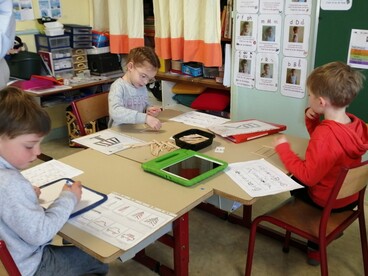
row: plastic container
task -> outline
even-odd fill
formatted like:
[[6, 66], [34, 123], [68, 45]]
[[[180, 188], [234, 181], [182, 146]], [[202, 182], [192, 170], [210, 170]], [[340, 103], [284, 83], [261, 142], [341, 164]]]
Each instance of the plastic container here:
[[68, 35], [54, 36], [49, 36], [37, 34], [35, 36], [37, 50], [40, 50], [40, 48], [46, 48], [48, 52], [49, 51], [56, 48], [61, 48], [70, 47], [70, 36]]
[[[177, 146], [184, 149], [188, 149], [196, 151], [204, 148], [212, 144], [213, 140], [213, 138], [216, 136], [212, 133], [207, 132], [197, 129], [191, 129], [184, 131], [177, 134], [173, 136], [173, 140], [174, 139]], [[189, 138], [186, 142], [183, 138], [183, 137]], [[195, 138], [199, 136], [202, 136], [203, 138], [199, 137], [199, 139]]]
[[[72, 56], [72, 52], [70, 47], [66, 47], [68, 48], [63, 48], [52, 50], [49, 52], [52, 54], [52, 58], [54, 59], [58, 59], [70, 57]], [[48, 48], [40, 48], [39, 51], [44, 51], [48, 52], [47, 49]]]
[[73, 24], [64, 24], [65, 32], [71, 34], [71, 35], [88, 34], [92, 34], [92, 27], [83, 25]]
[[92, 48], [92, 40], [88, 41], [74, 41], [71, 43], [71, 47], [74, 48], [80, 48], [87, 49]]
[[60, 28], [50, 28], [52, 29], [46, 28], [45, 30], [45, 34], [48, 36], [53, 36], [64, 35], [64, 29]]
[[202, 76], [202, 65], [198, 63], [192, 62], [188, 62], [190, 63], [183, 63], [182, 66], [181, 70], [183, 74], [189, 75], [195, 77]]
[[42, 65], [43, 63], [41, 57], [37, 53], [22, 51], [18, 53], [10, 56], [7, 60], [10, 72], [10, 76], [15, 78], [26, 79], [26, 80], [30, 79], [31, 75], [40, 75], [42, 71]]

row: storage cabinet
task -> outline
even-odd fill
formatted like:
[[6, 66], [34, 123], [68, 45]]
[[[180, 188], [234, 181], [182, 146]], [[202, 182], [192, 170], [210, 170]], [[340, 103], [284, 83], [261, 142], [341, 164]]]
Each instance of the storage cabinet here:
[[162, 92], [162, 104], [163, 108], [173, 108], [183, 110], [190, 110], [190, 107], [185, 107], [179, 104], [172, 98], [175, 94], [171, 92], [173, 87], [176, 83], [184, 82], [206, 87], [207, 88], [213, 88], [222, 90], [226, 91], [230, 91], [230, 87], [226, 87], [221, 84], [217, 83], [214, 79], [208, 79], [200, 77], [191, 77], [183, 75], [172, 74], [168, 73], [163, 73], [159, 72], [156, 76], [156, 79], [161, 80]]
[[73, 71], [72, 50], [69, 46], [70, 44], [70, 39], [68, 35], [54, 36], [48, 36], [39, 34], [35, 34], [35, 38], [37, 50], [42, 59], [47, 66], [50, 74], [54, 75], [57, 78], [69, 78], [73, 77], [74, 69]]

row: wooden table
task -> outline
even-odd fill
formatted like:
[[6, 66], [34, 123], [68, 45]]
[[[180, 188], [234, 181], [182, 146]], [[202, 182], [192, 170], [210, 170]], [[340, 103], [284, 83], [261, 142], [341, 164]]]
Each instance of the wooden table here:
[[[177, 218], [172, 225], [173, 234], [172, 238], [165, 236], [159, 238], [172, 228], [159, 233], [155, 233], [136, 246], [126, 251], [124, 251], [68, 223], [61, 229], [60, 235], [99, 260], [106, 263], [114, 261], [118, 257], [128, 258], [133, 256], [151, 243], [160, 238], [162, 242], [174, 248], [174, 271], [165, 266], [159, 266], [158, 271], [161, 275], [174, 273], [176, 275], [188, 275], [189, 249], [188, 217], [187, 212], [208, 198], [213, 194], [212, 190], [203, 184], [190, 188], [178, 185], [166, 180], [144, 172], [136, 162], [116, 155], [108, 155], [89, 149], [85, 150], [61, 159], [60, 161], [82, 170], [85, 173], [75, 178], [82, 181], [83, 185], [107, 194], [114, 192], [120, 193], [169, 212], [176, 214]], [[150, 261], [153, 267], [157, 267], [157, 264]], [[138, 257], [143, 255], [138, 253]]]
[[[166, 235], [159, 237], [165, 233], [157, 233], [130, 250], [124, 251], [93, 236], [69, 224], [65, 225], [59, 234], [74, 243], [88, 253], [104, 262], [110, 262], [121, 256], [135, 254], [139, 252], [136, 257], [139, 261], [152, 268], [158, 267], [157, 272], [164, 275], [172, 272], [176, 275], [188, 275], [189, 250], [188, 225], [188, 212], [215, 194], [225, 198], [239, 202], [244, 205], [243, 217], [237, 218], [240, 224], [249, 226], [251, 222], [251, 206], [257, 199], [250, 196], [235, 183], [223, 172], [217, 174], [191, 187], [182, 186], [145, 172], [141, 168], [141, 163], [156, 157], [151, 154], [149, 147], [141, 147], [122, 151], [112, 155], [105, 155], [96, 151], [89, 149], [61, 159], [65, 163], [82, 170], [84, 174], [78, 177], [87, 186], [107, 194], [114, 191], [128, 196], [164, 210], [177, 214], [178, 218], [173, 224], [173, 234], [171, 238]], [[272, 136], [268, 136], [239, 144], [235, 144], [221, 137], [216, 137], [212, 145], [202, 150], [202, 153], [224, 160], [230, 163], [252, 160], [262, 158], [257, 151], [264, 148], [271, 150]], [[144, 125], [127, 125], [115, 127], [114, 130], [118, 131], [145, 141], [166, 141], [175, 134], [194, 127], [168, 120], [170, 118], [181, 113], [165, 109], [160, 118], [163, 123], [161, 131], [152, 131]], [[157, 238], [174, 249], [174, 271], [159, 264], [145, 255], [142, 249]], [[290, 136], [288, 137], [297, 153], [304, 154], [306, 143], [306, 139]], [[263, 158], [280, 168], [284, 168], [276, 154]], [[215, 148], [219, 146], [225, 147], [224, 153], [216, 153]]]

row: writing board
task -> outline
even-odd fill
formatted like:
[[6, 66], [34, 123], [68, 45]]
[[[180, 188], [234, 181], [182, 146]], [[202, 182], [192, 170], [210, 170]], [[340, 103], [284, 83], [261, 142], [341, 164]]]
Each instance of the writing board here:
[[143, 170], [157, 175], [179, 184], [186, 186], [191, 186], [223, 170], [228, 166], [227, 162], [202, 154], [191, 150], [179, 149], [161, 156], [144, 163], [142, 165]]
[[[70, 218], [74, 217], [78, 215], [96, 207], [108, 199], [106, 195], [96, 191], [82, 185], [82, 194], [81, 199], [78, 203], [70, 216]], [[39, 202], [42, 207], [46, 209], [58, 198], [61, 192], [63, 187], [67, 182], [71, 183], [75, 182], [71, 179], [67, 178], [62, 178], [56, 180], [40, 186], [41, 194], [39, 198]]]

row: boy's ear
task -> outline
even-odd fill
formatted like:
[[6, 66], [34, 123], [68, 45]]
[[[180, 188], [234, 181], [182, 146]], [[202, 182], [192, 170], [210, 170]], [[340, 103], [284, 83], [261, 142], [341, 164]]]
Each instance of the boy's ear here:
[[319, 102], [322, 107], [325, 107], [328, 103], [329, 105], [329, 100], [328, 99], [323, 97], [319, 97]]
[[132, 62], [130, 62], [132, 61], [128, 62], [126, 66], [128, 70], [132, 70], [134, 66]]

